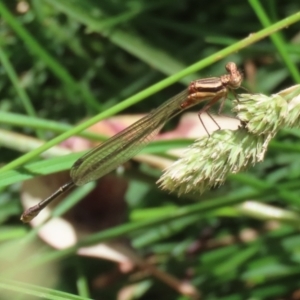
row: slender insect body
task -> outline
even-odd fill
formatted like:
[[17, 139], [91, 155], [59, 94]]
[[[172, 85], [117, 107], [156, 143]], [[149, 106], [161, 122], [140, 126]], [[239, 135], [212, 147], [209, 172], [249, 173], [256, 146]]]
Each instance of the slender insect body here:
[[209, 101], [199, 112], [199, 117], [202, 112], [207, 112], [212, 105], [222, 99], [220, 109], [222, 107], [229, 90], [235, 89], [239, 88], [243, 79], [242, 74], [239, 72], [235, 63], [227, 63], [226, 68], [228, 74], [217, 77], [205, 78], [191, 82], [187, 90], [185, 90], [167, 101], [144, 117], [98, 146], [94, 148], [75, 162], [70, 172], [71, 180], [60, 188], [47, 198], [36, 205], [28, 209], [22, 214], [21, 219], [24, 222], [30, 222], [40, 211], [57, 197], [63, 193], [76, 185], [82, 185], [88, 182], [99, 179], [130, 159], [149, 143], [165, 124], [169, 120], [186, 109], [191, 107], [201, 102]]

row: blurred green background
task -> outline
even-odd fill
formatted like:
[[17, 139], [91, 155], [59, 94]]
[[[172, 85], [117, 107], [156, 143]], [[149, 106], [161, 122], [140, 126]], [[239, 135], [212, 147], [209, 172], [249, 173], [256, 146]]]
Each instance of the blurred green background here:
[[[38, 142], [47, 141], [71, 129], [77, 124], [94, 116], [99, 120], [121, 112], [129, 114], [148, 112], [188, 86], [192, 79], [223, 75], [225, 62], [234, 61], [245, 74], [244, 87], [251, 92], [270, 94], [300, 82], [299, 68], [300, 50], [299, 1], [245, 1], [223, 0], [202, 1], [189, 0], [173, 1], [169, 0], [151, 1], [139, 0], [115, 1], [77, 0], [36, 0], [28, 1], [0, 0], [0, 163], [8, 169], [0, 171], [0, 287], [5, 299], [199, 299], [201, 293], [203, 299], [300, 299], [300, 244], [299, 227], [300, 187], [299, 130], [284, 129], [271, 144], [264, 162], [244, 173], [231, 176], [225, 185], [206, 194], [177, 197], [159, 190], [155, 183], [161, 172], [145, 164], [133, 163], [130, 169], [114, 182], [117, 187], [126, 185], [124, 196], [127, 206], [120, 203], [103, 212], [105, 217], [114, 218], [114, 209], [118, 212], [118, 225], [103, 231], [98, 228], [97, 221], [102, 222], [103, 215], [92, 214], [93, 233], [80, 238], [81, 243], [63, 250], [55, 250], [37, 236], [37, 231], [18, 221], [23, 209], [20, 200], [21, 183], [26, 179], [69, 169], [78, 154], [59, 157], [62, 153], [50, 152], [46, 161], [36, 153], [30, 151], [38, 148]], [[92, 245], [115, 238], [134, 253], [164, 273], [159, 275], [140, 262], [138, 267], [124, 271], [121, 265], [95, 257], [81, 257], [75, 253], [81, 245]], [[167, 149], [188, 145], [191, 141], [181, 141], [152, 144], [142, 152], [164, 156]], [[288, 17], [283, 30], [272, 36], [273, 26]], [[92, 196], [98, 199], [112, 192], [110, 184], [101, 189], [101, 196]], [[255, 33], [263, 30], [266, 38], [255, 42]], [[52, 236], [65, 235], [62, 227], [51, 232]], [[92, 140], [104, 140], [98, 135], [85, 135]], [[95, 185], [82, 188], [82, 193], [88, 193]], [[84, 227], [88, 214], [78, 221]], [[168, 124], [169, 129], [177, 124], [177, 119]], [[184, 295], [186, 284], [192, 296]], [[252, 42], [238, 43], [249, 36]]]

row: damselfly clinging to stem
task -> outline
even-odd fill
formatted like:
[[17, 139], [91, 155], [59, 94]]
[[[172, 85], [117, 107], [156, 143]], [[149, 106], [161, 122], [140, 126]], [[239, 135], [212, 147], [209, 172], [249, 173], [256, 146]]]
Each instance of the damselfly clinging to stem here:
[[231, 90], [239, 88], [242, 82], [243, 78], [235, 63], [229, 61], [226, 65], [227, 74], [221, 76], [201, 79], [191, 82], [188, 88], [170, 99], [144, 117], [98, 146], [92, 149], [76, 161], [72, 167], [70, 173], [71, 180], [62, 186], [50, 196], [24, 212], [21, 217], [22, 222], [29, 222], [44, 208], [57, 197], [74, 186], [80, 186], [97, 179], [107, 174], [134, 156], [151, 141], [168, 120], [185, 110], [195, 105], [204, 101], [208, 101], [205, 105], [199, 112], [199, 117], [203, 112], [207, 112], [216, 102], [221, 101], [219, 112], [222, 109], [228, 93]]

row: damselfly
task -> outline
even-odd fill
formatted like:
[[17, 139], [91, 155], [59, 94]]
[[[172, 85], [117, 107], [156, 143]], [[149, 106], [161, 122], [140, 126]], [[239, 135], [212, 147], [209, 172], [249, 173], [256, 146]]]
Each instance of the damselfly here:
[[201, 79], [191, 82], [188, 88], [170, 99], [144, 117], [98, 146], [92, 149], [76, 161], [72, 167], [70, 173], [71, 180], [62, 186], [50, 196], [24, 212], [21, 217], [22, 222], [29, 222], [44, 208], [57, 197], [74, 186], [80, 186], [97, 179], [107, 174], [134, 156], [151, 141], [168, 120], [185, 110], [195, 105], [204, 101], [208, 101], [204, 107], [199, 112], [199, 117], [203, 112], [207, 112], [216, 102], [221, 101], [219, 112], [221, 110], [227, 97], [229, 91], [240, 87], [243, 77], [235, 63], [229, 61], [226, 65], [227, 74], [221, 76]]

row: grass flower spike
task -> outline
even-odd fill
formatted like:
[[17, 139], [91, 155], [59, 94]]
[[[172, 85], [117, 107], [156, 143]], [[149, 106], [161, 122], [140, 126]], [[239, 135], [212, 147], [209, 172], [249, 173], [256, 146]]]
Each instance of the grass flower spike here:
[[164, 189], [175, 192], [179, 195], [192, 192], [201, 194], [208, 189], [222, 184], [226, 179], [229, 174], [237, 173], [263, 160], [269, 143], [279, 130], [284, 127], [299, 127], [300, 119], [300, 93], [299, 86], [294, 86], [270, 97], [260, 94], [245, 94], [239, 95], [239, 100], [232, 101], [234, 106], [232, 110], [241, 121], [241, 126], [236, 130], [223, 130], [215, 131], [210, 137], [200, 138], [191, 146], [187, 150], [182, 157], [166, 170], [157, 183]]

